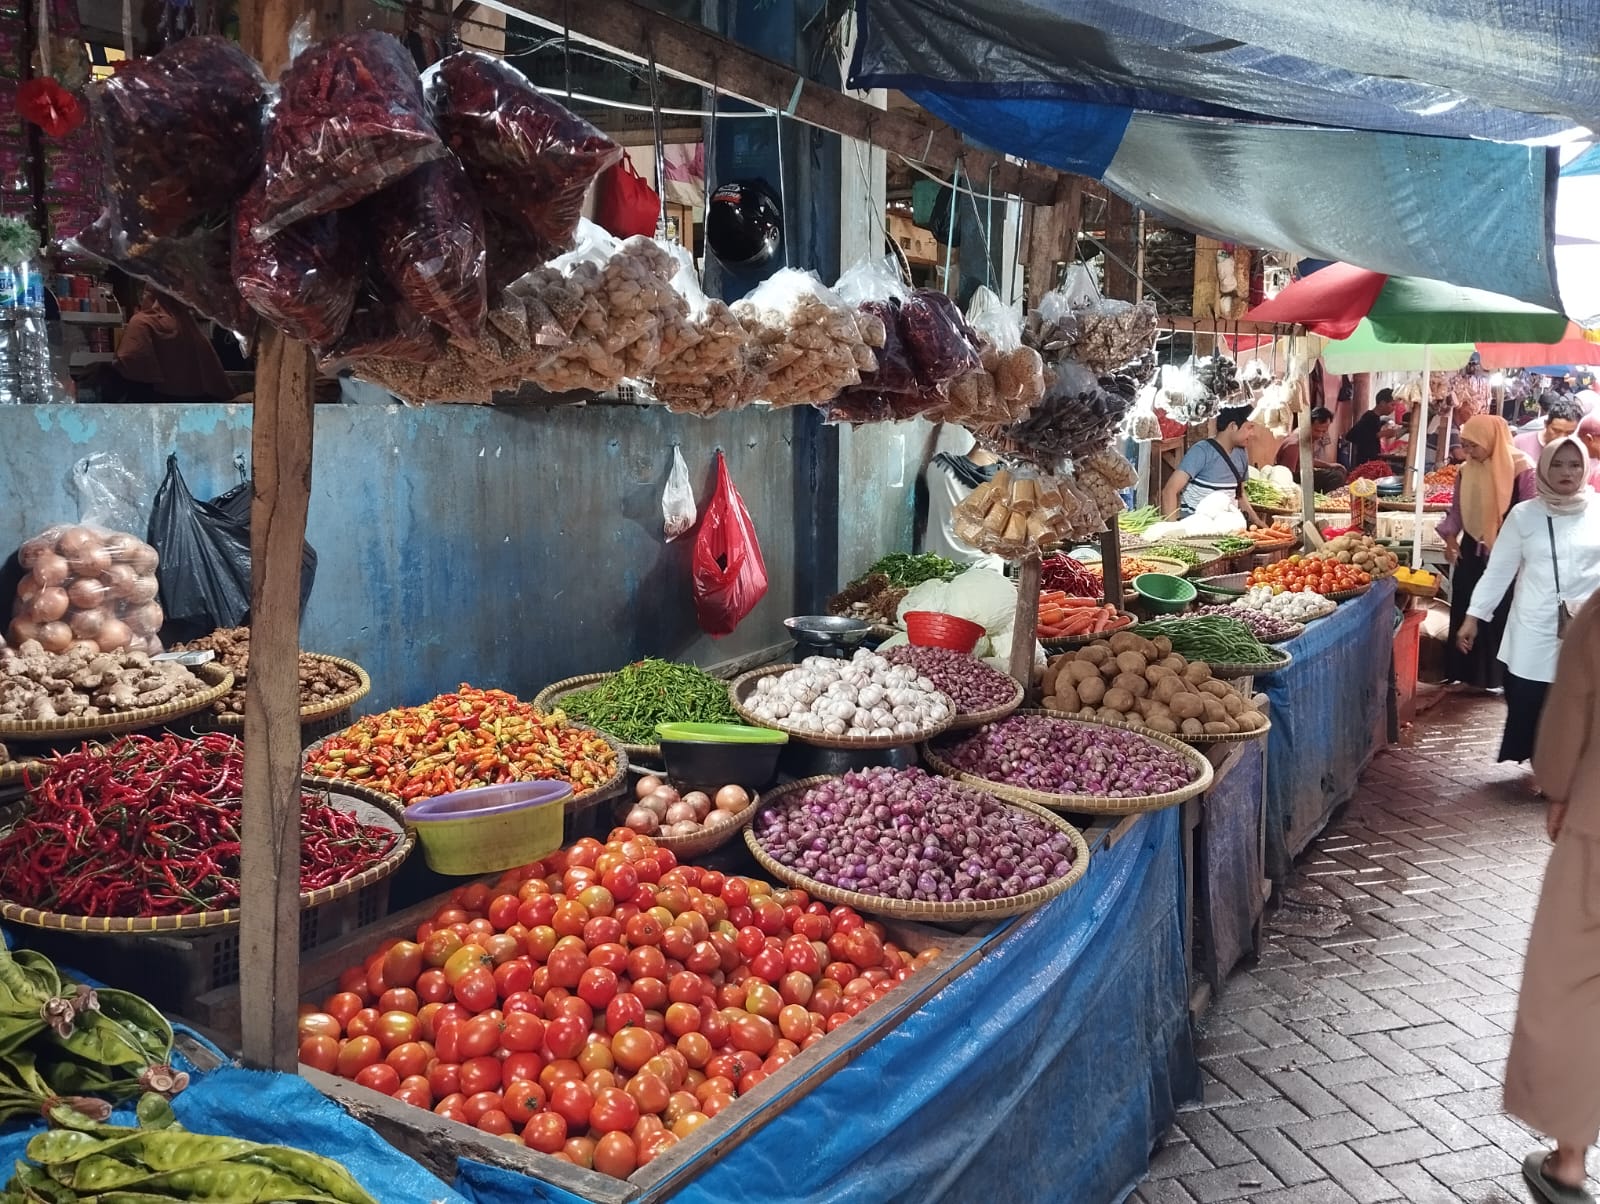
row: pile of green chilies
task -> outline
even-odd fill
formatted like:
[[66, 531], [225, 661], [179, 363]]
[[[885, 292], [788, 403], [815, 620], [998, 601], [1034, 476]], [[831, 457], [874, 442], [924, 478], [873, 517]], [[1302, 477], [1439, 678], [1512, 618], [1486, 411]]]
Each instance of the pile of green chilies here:
[[1236, 619], [1219, 616], [1198, 616], [1141, 624], [1137, 629], [1139, 636], [1153, 640], [1164, 635], [1171, 643], [1173, 652], [1189, 660], [1224, 665], [1250, 665], [1269, 664], [1283, 659], [1281, 652], [1261, 642], [1245, 624]]
[[1164, 517], [1157, 506], [1147, 505], [1118, 515], [1118, 525], [1122, 530], [1131, 534], [1140, 534]]
[[687, 722], [739, 724], [743, 722], [731, 704], [727, 684], [696, 667], [652, 658], [630, 664], [594, 686], [562, 696], [556, 704], [569, 718], [599, 730], [625, 743], [650, 747], [658, 742], [657, 725], [664, 722]]

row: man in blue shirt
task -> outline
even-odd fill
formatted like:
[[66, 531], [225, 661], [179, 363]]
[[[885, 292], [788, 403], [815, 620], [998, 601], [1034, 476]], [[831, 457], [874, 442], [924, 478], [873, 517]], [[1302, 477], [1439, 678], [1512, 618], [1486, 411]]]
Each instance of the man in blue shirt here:
[[1163, 488], [1161, 501], [1163, 513], [1170, 518], [1189, 516], [1208, 495], [1224, 491], [1235, 496], [1240, 510], [1249, 523], [1264, 525], [1250, 504], [1243, 488], [1250, 469], [1246, 448], [1251, 434], [1251, 407], [1246, 405], [1223, 409], [1217, 416], [1215, 437], [1191, 446]]

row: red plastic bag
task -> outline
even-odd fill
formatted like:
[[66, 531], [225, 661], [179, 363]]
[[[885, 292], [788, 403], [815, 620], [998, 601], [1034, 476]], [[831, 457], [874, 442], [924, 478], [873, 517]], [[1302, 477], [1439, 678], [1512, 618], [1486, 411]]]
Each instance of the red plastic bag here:
[[601, 176], [596, 186], [596, 223], [620, 240], [635, 236], [651, 237], [655, 235], [660, 213], [660, 196], [638, 172], [629, 157], [625, 153], [621, 160]]
[[728, 471], [721, 451], [717, 455], [717, 483], [696, 535], [692, 563], [692, 586], [697, 619], [703, 631], [716, 638], [731, 634], [768, 592], [768, 576], [753, 523]]

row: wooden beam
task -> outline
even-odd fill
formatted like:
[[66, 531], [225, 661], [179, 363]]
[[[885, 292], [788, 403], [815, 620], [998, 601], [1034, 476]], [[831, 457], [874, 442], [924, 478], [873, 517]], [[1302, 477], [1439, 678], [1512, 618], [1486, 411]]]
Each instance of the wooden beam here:
[[1082, 218], [1083, 179], [1071, 177], [1065, 198], [1050, 206], [1031, 210], [1026, 216], [1029, 223], [1026, 258], [1027, 302], [1029, 308], [1035, 307], [1043, 296], [1056, 287], [1059, 264], [1070, 264], [1076, 260], [1076, 245]]
[[1015, 195], [1034, 204], [1054, 204], [1074, 189], [1073, 177], [1054, 170], [1017, 162], [964, 143], [957, 130], [920, 113], [880, 109], [825, 84], [807, 80], [791, 67], [761, 55], [704, 28], [661, 13], [632, 0], [481, 0], [481, 4], [559, 31], [569, 31], [574, 40], [603, 46], [642, 63], [654, 59], [662, 70], [752, 104], [788, 113], [801, 122], [870, 143], [948, 175], [960, 161], [966, 176], [987, 182], [992, 176], [995, 194]]
[[[258, 346], [252, 423], [251, 592], [251, 668], [246, 684], [244, 787], [242, 810], [240, 969], [242, 1054], [248, 1065], [294, 1073], [298, 1064], [299, 903], [301, 759], [298, 669], [301, 565], [311, 480], [314, 364], [308, 347], [269, 329]], [[246, 0], [240, 5], [241, 43], [273, 79], [288, 60], [288, 32], [309, 4], [294, 0]]]
[[1015, 615], [1009, 664], [1010, 675], [1022, 685], [1026, 691], [1032, 691], [1034, 678], [1034, 653], [1036, 645], [1042, 575], [1042, 557], [1036, 553], [1022, 560], [1018, 580], [1018, 597]]

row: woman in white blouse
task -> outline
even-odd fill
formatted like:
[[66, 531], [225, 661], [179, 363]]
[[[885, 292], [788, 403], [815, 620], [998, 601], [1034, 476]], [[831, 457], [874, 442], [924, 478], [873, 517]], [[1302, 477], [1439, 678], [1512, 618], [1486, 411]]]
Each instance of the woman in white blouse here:
[[1470, 652], [1480, 624], [1491, 619], [1514, 580], [1516, 585], [1499, 657], [1506, 667], [1505, 686], [1508, 716], [1499, 755], [1501, 761], [1523, 762], [1530, 759], [1549, 684], [1555, 680], [1563, 613], [1574, 614], [1600, 586], [1600, 499], [1587, 485], [1589, 465], [1585, 448], [1571, 436], [1543, 447], [1537, 469], [1537, 497], [1512, 507], [1474, 591], [1456, 641], [1463, 652]]

